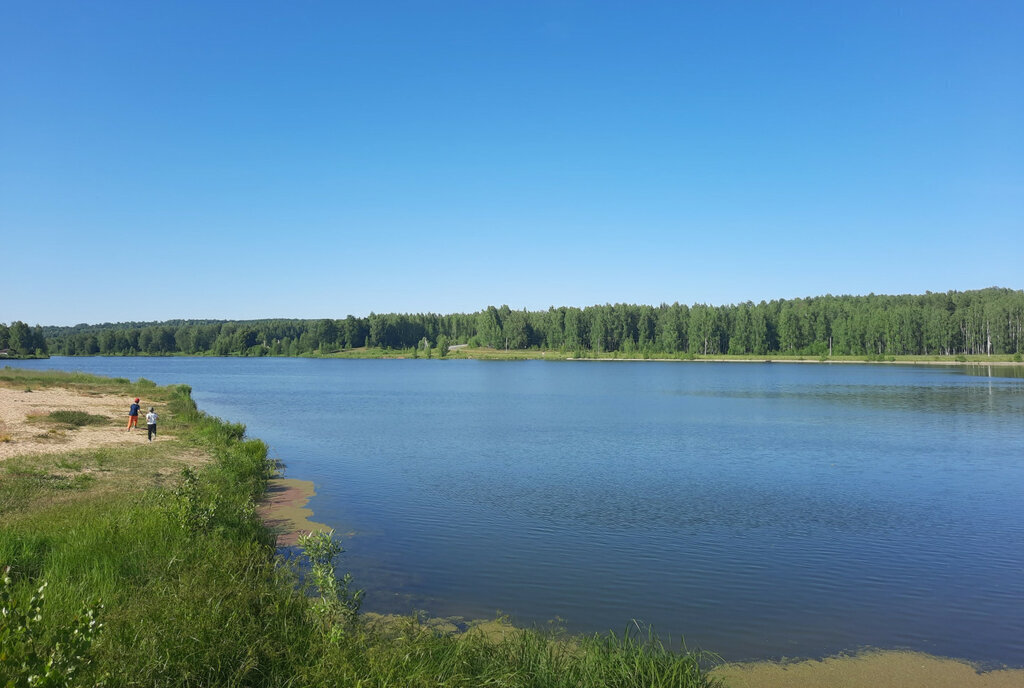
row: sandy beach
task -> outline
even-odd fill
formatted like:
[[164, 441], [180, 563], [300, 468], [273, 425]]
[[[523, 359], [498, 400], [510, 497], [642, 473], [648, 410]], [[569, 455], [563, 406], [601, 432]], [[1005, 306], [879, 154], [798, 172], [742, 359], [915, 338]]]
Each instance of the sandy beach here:
[[[128, 446], [148, 442], [144, 414], [140, 415], [140, 426], [137, 430], [126, 431], [130, 399], [119, 395], [109, 395], [81, 392], [59, 387], [49, 387], [31, 390], [0, 386], [0, 462], [14, 455], [59, 452], [113, 446]], [[71, 429], [53, 428], [39, 422], [54, 410], [74, 410], [108, 418], [110, 423]], [[155, 441], [166, 441], [172, 438], [160, 434]], [[149, 408], [142, 399], [144, 410]], [[158, 414], [162, 409], [156, 404]]]

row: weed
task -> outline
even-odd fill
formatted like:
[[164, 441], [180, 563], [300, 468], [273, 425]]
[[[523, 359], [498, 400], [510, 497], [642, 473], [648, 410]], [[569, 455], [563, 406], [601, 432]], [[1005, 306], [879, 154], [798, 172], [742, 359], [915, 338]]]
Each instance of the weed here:
[[81, 613], [49, 635], [42, 632], [47, 583], [43, 581], [25, 606], [12, 593], [12, 579], [7, 566], [0, 580], [0, 612], [3, 623], [0, 627], [0, 668], [8, 679], [7, 686], [72, 686], [77, 676], [92, 663], [91, 653], [92, 645], [103, 629], [103, 624], [97, 619], [104, 608], [99, 599], [84, 608]]
[[205, 531], [213, 520], [217, 511], [216, 499], [207, 498], [202, 493], [196, 472], [191, 467], [185, 467], [182, 471], [182, 481], [174, 491], [173, 513], [180, 527], [189, 532], [196, 532]]
[[335, 537], [335, 531], [326, 532], [322, 531], [300, 536], [298, 543], [311, 564], [311, 571], [314, 585], [319, 593], [319, 603], [315, 609], [321, 617], [340, 615], [345, 621], [352, 621], [358, 613], [364, 593], [363, 590], [351, 590], [352, 577], [348, 572], [338, 581], [334, 566], [334, 559], [345, 551]]

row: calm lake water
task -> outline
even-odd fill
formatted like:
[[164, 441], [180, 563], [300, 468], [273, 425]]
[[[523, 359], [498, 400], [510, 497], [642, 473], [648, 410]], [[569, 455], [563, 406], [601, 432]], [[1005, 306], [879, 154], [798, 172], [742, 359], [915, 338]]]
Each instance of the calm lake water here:
[[58, 358], [10, 363], [18, 367], [56, 368], [190, 385], [202, 410], [247, 425], [249, 434], [266, 440], [291, 477], [315, 481], [314, 518], [348, 534], [342, 564], [368, 592], [363, 609], [492, 618], [498, 610], [527, 625], [559, 618], [570, 631], [624, 631], [634, 619], [672, 640], [715, 651], [728, 659], [819, 656], [864, 647], [907, 648], [994, 664], [1024, 665], [1024, 379], [965, 374], [966, 369], [906, 366], [615, 362], [519, 362], [192, 358]]

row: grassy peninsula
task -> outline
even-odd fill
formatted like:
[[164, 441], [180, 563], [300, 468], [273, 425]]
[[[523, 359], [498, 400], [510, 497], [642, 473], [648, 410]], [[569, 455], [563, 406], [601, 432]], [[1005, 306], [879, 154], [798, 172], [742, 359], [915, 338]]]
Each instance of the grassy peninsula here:
[[[313, 564], [307, 575], [275, 555], [275, 535], [256, 511], [276, 470], [262, 441], [245, 437], [245, 428], [199, 412], [186, 385], [163, 388], [149, 382], [7, 368], [0, 370], [0, 391], [18, 402], [59, 392], [68, 404], [101, 410], [31, 414], [18, 429], [0, 427], [0, 527], [0, 605], [5, 609], [0, 632], [0, 685], [219, 686], [715, 686], [700, 655], [674, 653], [638, 637], [566, 637], [553, 632], [504, 628], [451, 634], [411, 617], [380, 625], [358, 614], [357, 584], [334, 575], [337, 542], [322, 536], [304, 543]], [[160, 413], [158, 442], [147, 442], [145, 430], [127, 433], [115, 402], [139, 396]], [[99, 433], [83, 447], [74, 443], [81, 432]]]

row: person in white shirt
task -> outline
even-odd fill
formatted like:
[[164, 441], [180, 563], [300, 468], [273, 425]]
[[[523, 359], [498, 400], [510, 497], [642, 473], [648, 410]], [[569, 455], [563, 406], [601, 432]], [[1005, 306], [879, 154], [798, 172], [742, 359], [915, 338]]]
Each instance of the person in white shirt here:
[[155, 407], [150, 407], [149, 411], [146, 415], [147, 429], [149, 442], [157, 435], [157, 428], [156, 424], [159, 415], [155, 413]]

